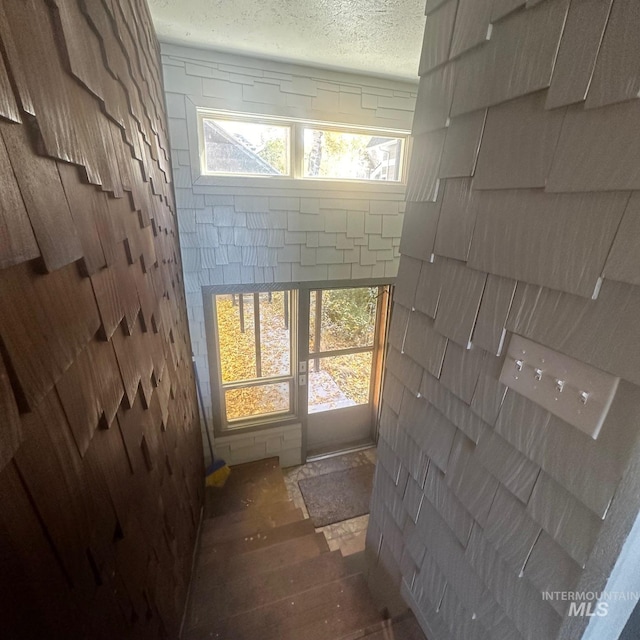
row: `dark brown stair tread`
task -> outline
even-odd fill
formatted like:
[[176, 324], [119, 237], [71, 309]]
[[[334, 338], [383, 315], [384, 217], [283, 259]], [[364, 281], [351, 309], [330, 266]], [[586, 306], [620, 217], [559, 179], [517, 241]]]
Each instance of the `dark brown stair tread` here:
[[282, 472], [279, 465], [278, 458], [267, 459], [231, 467], [231, 473], [224, 487], [220, 488], [208, 487], [205, 493], [205, 518], [214, 517], [245, 509], [256, 505], [272, 503], [289, 499]]
[[338, 579], [350, 574], [340, 552], [336, 551], [323, 554], [296, 564], [284, 567], [262, 574], [242, 576], [234, 579], [230, 576], [221, 583], [203, 584], [193, 593], [191, 610], [187, 623], [187, 628], [202, 626], [208, 620], [218, 620], [263, 606], [289, 596]]
[[247, 535], [230, 541], [218, 543], [210, 542], [204, 537], [201, 541], [199, 553], [200, 561], [203, 565], [210, 563], [217, 563], [222, 559], [228, 558], [278, 544], [299, 537], [315, 533], [315, 529], [310, 519], [303, 519], [279, 526], [258, 531], [255, 535]]
[[393, 619], [393, 625], [404, 632], [408, 640], [425, 640], [424, 634], [419, 624], [412, 611], [409, 610], [406, 614]]
[[258, 484], [247, 482], [228, 489], [226, 486], [221, 488], [213, 488], [205, 493], [205, 519], [245, 510], [252, 507], [268, 504], [279, 501], [283, 501], [289, 498], [284, 480], [280, 483], [275, 478], [270, 481], [265, 481]]
[[[366, 640], [427, 640], [416, 619], [413, 613], [409, 612], [391, 620], [387, 620], [380, 624], [380, 628], [374, 631], [370, 631], [362, 636], [358, 636]], [[351, 636], [339, 639], [342, 640], [351, 640]]]
[[280, 500], [275, 502], [255, 505], [248, 507], [245, 509], [218, 516], [206, 517], [203, 520], [203, 528], [212, 528], [235, 525], [235, 524], [258, 517], [265, 517], [279, 515], [290, 511], [297, 510], [295, 504], [288, 498], [285, 500]]
[[246, 522], [252, 522], [258, 520], [268, 520], [282, 517], [286, 517], [292, 513], [300, 511], [291, 500], [284, 500], [271, 504], [266, 504], [254, 506], [243, 510], [229, 513], [224, 515], [202, 519], [202, 531], [214, 531], [234, 527]]
[[[304, 521], [304, 515], [300, 509], [288, 509], [277, 513], [269, 512], [265, 514], [255, 512], [252, 517], [246, 518], [234, 523], [217, 523], [216, 520], [224, 520], [227, 516], [203, 521], [201, 536], [201, 543], [205, 546], [224, 543], [250, 536], [254, 536], [261, 532], [295, 522]], [[215, 523], [215, 525], [208, 524]]]
[[219, 640], [301, 640], [327, 640], [331, 638], [338, 638], [372, 624], [380, 618], [371, 599], [363, 575], [358, 574], [319, 586], [256, 609], [238, 614], [224, 620], [212, 619], [210, 623], [190, 630], [185, 635], [185, 640], [195, 640], [215, 638]]
[[249, 573], [256, 574], [272, 571], [330, 551], [325, 536], [320, 533], [313, 533], [254, 551], [237, 555], [213, 564], [203, 564], [200, 557], [197, 563], [194, 579], [194, 589], [199, 589], [204, 584], [223, 584], [227, 580], [233, 580]]

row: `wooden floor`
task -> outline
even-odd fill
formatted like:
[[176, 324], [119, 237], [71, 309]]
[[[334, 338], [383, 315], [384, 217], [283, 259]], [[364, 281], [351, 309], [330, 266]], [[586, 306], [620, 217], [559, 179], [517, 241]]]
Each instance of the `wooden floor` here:
[[187, 640], [349, 640], [360, 638], [371, 640], [426, 640], [411, 613], [394, 620], [385, 620], [374, 604], [362, 574], [351, 572], [339, 551], [331, 551], [323, 534], [316, 532], [310, 520], [290, 501], [277, 457], [234, 467], [225, 487], [221, 489], [208, 488], [199, 548], [182, 638]]

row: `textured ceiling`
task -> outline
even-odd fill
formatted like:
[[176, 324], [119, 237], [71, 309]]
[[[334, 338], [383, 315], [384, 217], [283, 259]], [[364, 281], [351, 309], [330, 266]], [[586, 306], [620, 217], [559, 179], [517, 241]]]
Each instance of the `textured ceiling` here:
[[255, 56], [281, 59], [317, 66], [337, 68], [369, 74], [416, 79], [424, 24], [424, 0], [260, 0], [148, 0], [158, 36], [163, 41], [236, 52]]

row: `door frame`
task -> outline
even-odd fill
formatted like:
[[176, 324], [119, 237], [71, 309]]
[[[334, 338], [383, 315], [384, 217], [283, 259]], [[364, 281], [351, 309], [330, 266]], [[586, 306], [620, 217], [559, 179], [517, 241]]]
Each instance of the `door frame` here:
[[364, 280], [336, 281], [331, 282], [321, 281], [300, 283], [298, 299], [298, 366], [297, 370], [298, 376], [307, 374], [307, 385], [299, 384], [298, 395], [299, 416], [302, 422], [302, 459], [306, 461], [309, 451], [308, 371], [301, 372], [300, 363], [309, 363], [309, 316], [311, 291], [340, 289], [377, 287], [381, 290], [376, 308], [375, 330], [373, 344], [373, 358], [370, 383], [370, 439], [373, 444], [377, 441], [378, 419], [382, 387], [384, 364], [386, 353], [385, 345], [389, 322], [393, 280], [385, 279], [368, 279]]
[[[386, 314], [386, 322], [381, 322], [376, 317], [376, 334], [374, 338], [378, 351], [378, 361], [371, 379], [376, 375], [372, 407], [372, 441], [377, 441], [378, 419], [383, 378], [384, 362], [386, 358], [386, 339], [390, 319], [391, 299], [395, 278], [368, 278], [370, 279], [292, 282], [216, 285], [203, 286], [201, 290], [203, 300], [207, 347], [206, 356], [210, 374], [211, 408], [214, 418], [214, 431], [216, 436], [225, 436], [241, 432], [261, 431], [267, 428], [301, 423], [302, 432], [301, 459], [306, 460], [308, 453], [308, 398], [307, 389], [301, 389], [299, 369], [300, 362], [308, 362], [309, 354], [308, 330], [309, 326], [309, 296], [311, 290], [370, 287], [388, 287], [384, 296], [384, 310], [379, 312]], [[219, 397], [221, 381], [218, 364], [218, 341], [217, 328], [213, 316], [214, 307], [212, 296], [218, 294], [261, 292], [268, 291], [289, 290], [298, 294], [293, 298], [290, 313], [290, 321], [294, 324], [297, 338], [292, 355], [295, 403], [294, 416], [274, 416], [268, 419], [261, 419], [229, 428], [224, 428], [221, 419], [221, 406]]]

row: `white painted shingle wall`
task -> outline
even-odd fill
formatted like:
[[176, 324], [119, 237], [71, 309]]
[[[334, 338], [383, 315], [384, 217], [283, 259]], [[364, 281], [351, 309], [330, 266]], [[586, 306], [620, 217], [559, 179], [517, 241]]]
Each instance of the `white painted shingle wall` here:
[[196, 107], [406, 130], [410, 131], [418, 86], [407, 83], [163, 44], [162, 55], [181, 246], [191, 334], [207, 408], [211, 405], [202, 291], [204, 285], [323, 281], [377, 278], [385, 279], [396, 277], [404, 207], [404, 187], [397, 185], [335, 184], [287, 180], [221, 179], [199, 175]]

